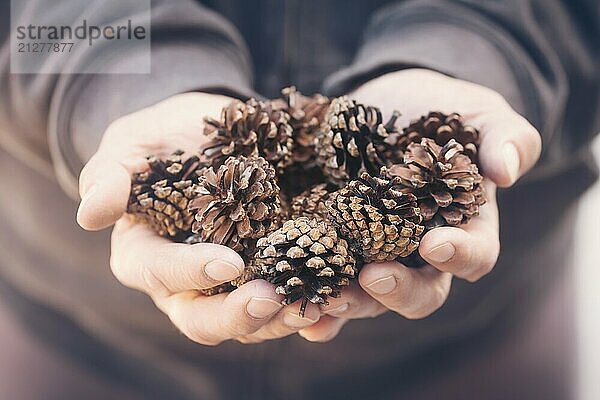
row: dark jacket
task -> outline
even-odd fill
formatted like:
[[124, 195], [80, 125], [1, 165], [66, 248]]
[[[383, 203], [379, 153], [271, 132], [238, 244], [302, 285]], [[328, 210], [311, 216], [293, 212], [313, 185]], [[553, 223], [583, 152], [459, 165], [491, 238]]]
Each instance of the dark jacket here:
[[[430, 382], [470, 354], [488, 354], [495, 340], [532, 315], [536, 299], [543, 297], [567, 266], [573, 203], [597, 178], [588, 145], [599, 129], [599, 10], [596, 0], [414, 1], [322, 1], [304, 0], [207, 1], [204, 5], [188, 0], [152, 1], [152, 73], [147, 75], [11, 74], [8, 53], [8, 1], [2, 1], [2, 34], [5, 41], [0, 57], [0, 296], [9, 304], [27, 304], [22, 313], [39, 334], [95, 371], [134, 388], [148, 398], [180, 397], [221, 398], [298, 398], [397, 397]], [[544, 147], [542, 159], [536, 168], [515, 187], [500, 193], [503, 251], [495, 272], [474, 285], [456, 282], [447, 305], [424, 321], [407, 321], [395, 315], [348, 323], [339, 338], [326, 345], [309, 344], [296, 336], [251, 347], [229, 342], [213, 349], [192, 344], [182, 337], [146, 296], [120, 286], [110, 274], [108, 232], [85, 233], [75, 225], [77, 177], [85, 161], [92, 155], [106, 126], [116, 118], [175, 94], [195, 90], [207, 90], [245, 97], [254, 93], [274, 98], [282, 87], [293, 83], [302, 91], [339, 95], [380, 74], [409, 67], [429, 68], [496, 89], [541, 131]], [[40, 13], [51, 22], [47, 2], [29, 0], [31, 7], [13, 18], [26, 24], [32, 14]], [[530, 389], [564, 393], [563, 369], [556, 367], [545, 388], [532, 384]], [[88, 6], [82, 1], [64, 0], [54, 5], [54, 11], [75, 17]], [[85, 64], [110, 56], [94, 49], [74, 53], [71, 62]], [[130, 62], [135, 53], [120, 61]]]

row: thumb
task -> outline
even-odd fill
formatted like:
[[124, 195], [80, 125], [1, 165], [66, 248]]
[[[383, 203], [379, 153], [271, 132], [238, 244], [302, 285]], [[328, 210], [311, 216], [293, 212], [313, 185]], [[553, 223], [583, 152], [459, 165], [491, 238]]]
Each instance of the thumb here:
[[115, 160], [100, 156], [98, 153], [90, 159], [81, 172], [79, 180], [79, 188], [81, 199], [77, 213], [77, 222], [82, 228], [92, 231], [100, 230], [112, 225], [119, 219], [126, 210], [131, 184], [130, 173], [124, 165]]
[[511, 110], [503, 110], [482, 115], [481, 130], [482, 138], [479, 153], [484, 174], [500, 187], [508, 187], [512, 185], [523, 175], [535, 165], [541, 153], [541, 137], [535, 128], [524, 118]]

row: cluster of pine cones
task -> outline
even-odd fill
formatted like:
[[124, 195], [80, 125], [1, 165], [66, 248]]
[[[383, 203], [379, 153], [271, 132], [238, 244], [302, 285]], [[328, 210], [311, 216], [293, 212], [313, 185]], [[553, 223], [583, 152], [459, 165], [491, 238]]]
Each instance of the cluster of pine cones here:
[[245, 274], [236, 280], [205, 291], [208, 295], [230, 291], [249, 280], [260, 278], [275, 284], [277, 293], [284, 295], [286, 305], [301, 300], [301, 315], [308, 301], [319, 304], [326, 303], [328, 296], [338, 297], [342, 288], [355, 278], [364, 263], [398, 260], [415, 268], [422, 262], [418, 256], [419, 240], [425, 232], [438, 226], [463, 224], [478, 213], [486, 199], [477, 165], [478, 130], [464, 125], [460, 115], [431, 112], [402, 129], [397, 128], [398, 111], [385, 122], [378, 107], [361, 104], [346, 97], [330, 98], [320, 95], [306, 97], [291, 87], [282, 90], [283, 98], [263, 102], [252, 99], [245, 102], [235, 100], [222, 110], [220, 119], [206, 118], [204, 130], [208, 143], [194, 156], [178, 152], [164, 158], [149, 156], [147, 171], [133, 175], [128, 211], [136, 220], [146, 223], [159, 234], [178, 242], [193, 243], [211, 242], [228, 246], [242, 255], [247, 265]]

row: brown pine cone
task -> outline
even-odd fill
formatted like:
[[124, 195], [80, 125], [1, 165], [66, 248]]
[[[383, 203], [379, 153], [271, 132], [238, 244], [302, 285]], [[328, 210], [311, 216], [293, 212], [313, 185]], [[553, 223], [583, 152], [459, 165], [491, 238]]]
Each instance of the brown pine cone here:
[[334, 190], [329, 184], [319, 184], [293, 198], [289, 208], [291, 212], [290, 217], [293, 219], [303, 216], [328, 221], [328, 212], [326, 202], [329, 198]]
[[439, 146], [443, 146], [453, 139], [463, 146], [463, 152], [473, 160], [475, 160], [479, 143], [479, 131], [472, 126], [464, 125], [463, 119], [461, 115], [457, 113], [452, 113], [447, 115], [441, 112], [434, 111], [411, 122], [409, 126], [403, 129], [402, 135], [398, 139], [398, 147], [406, 149], [409, 143], [420, 143], [422, 138], [429, 138], [434, 140]]
[[389, 179], [381, 177], [373, 177], [364, 171], [359, 179], [350, 182], [347, 186], [332, 194], [331, 199], [327, 202], [330, 218], [342, 237], [349, 241], [354, 251], [361, 256], [364, 262], [381, 262], [407, 256], [417, 249], [424, 227], [420, 224], [422, 219], [417, 204], [417, 198], [412, 194], [403, 192], [398, 189], [399, 179]]
[[279, 172], [292, 163], [292, 149], [293, 145], [292, 128], [289, 123], [290, 117], [285, 111], [275, 109], [270, 102], [263, 103], [254, 99], [244, 102], [237, 100], [232, 101], [227, 107], [223, 108], [220, 120], [205, 118], [204, 134], [209, 137], [209, 142], [204, 148], [202, 153], [212, 167], [217, 168], [224, 164], [228, 156], [261, 156], [271, 163]]
[[387, 156], [394, 154], [390, 144], [386, 141], [390, 135], [397, 132], [395, 125], [399, 113], [395, 112], [388, 122], [384, 124], [380, 110], [376, 107], [366, 106], [349, 99], [345, 96], [333, 99], [326, 117], [326, 121], [319, 130], [316, 144], [317, 162], [321, 167], [325, 176], [333, 183], [340, 186], [357, 177], [363, 172], [367, 172], [372, 175], [377, 175], [380, 168], [394, 160], [386, 160]]
[[282, 90], [283, 99], [272, 100], [273, 108], [283, 110], [291, 116], [290, 123], [293, 129], [293, 138], [294, 142], [293, 155], [293, 161], [301, 166], [305, 168], [309, 168], [315, 164], [315, 138], [319, 127], [324, 120], [330, 103], [330, 99], [322, 95], [318, 94], [308, 97], [301, 94], [293, 85]]
[[189, 202], [194, 196], [195, 183], [197, 178], [196, 172], [200, 165], [198, 157], [194, 156], [183, 158], [183, 151], [177, 151], [165, 159], [161, 159], [155, 156], [147, 156], [149, 170], [141, 173], [137, 173], [132, 176], [132, 185], [127, 210], [136, 221], [146, 223], [161, 236], [169, 237], [175, 241], [181, 241], [191, 234], [191, 227], [194, 217], [187, 207]]
[[339, 237], [335, 229], [323, 221], [306, 217], [301, 217], [284, 222], [283, 227], [260, 239], [257, 244], [256, 271], [264, 279], [276, 285], [276, 292], [285, 296], [283, 304], [291, 304], [301, 299], [300, 315], [303, 316], [308, 301], [317, 304], [326, 304], [327, 296], [338, 297], [342, 287], [347, 286], [357, 273], [356, 261], [348, 248], [348, 243], [343, 239]]
[[195, 220], [192, 226], [192, 231], [200, 236], [196, 240], [224, 245], [247, 255], [253, 255], [256, 240], [279, 226], [281, 211], [279, 193], [274, 168], [262, 157], [240, 157], [228, 157], [224, 164], [217, 169], [211, 167], [198, 171], [199, 179], [194, 191], [195, 197], [190, 202], [188, 209], [193, 213]]
[[483, 179], [478, 172], [477, 165], [472, 162], [470, 158], [463, 153], [463, 146], [451, 138], [442, 148], [431, 139], [425, 138], [419, 143], [411, 143], [408, 147], [405, 157], [405, 164], [399, 164], [383, 170], [382, 174], [389, 177], [400, 178], [405, 191], [413, 193], [417, 196], [420, 210], [428, 229], [445, 225], [456, 225], [467, 222], [472, 217], [478, 215], [480, 206], [484, 204], [486, 200], [484, 189], [481, 184]]

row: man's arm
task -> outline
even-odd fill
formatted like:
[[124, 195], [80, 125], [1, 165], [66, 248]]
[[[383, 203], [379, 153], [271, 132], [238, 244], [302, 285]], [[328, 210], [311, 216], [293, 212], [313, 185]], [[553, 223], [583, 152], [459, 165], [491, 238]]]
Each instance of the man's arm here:
[[[566, 62], [559, 55], [561, 49], [548, 43], [552, 36], [543, 34], [534, 7], [536, 0], [493, 2], [416, 0], [390, 5], [375, 14], [353, 64], [330, 77], [325, 83], [326, 92], [336, 95], [346, 93], [362, 102], [380, 105], [385, 113], [397, 109], [403, 114], [399, 121], [401, 126], [431, 110], [462, 113], [466, 123], [480, 129], [482, 141], [478, 152], [489, 200], [481, 209], [480, 216], [464, 226], [432, 229], [422, 237], [419, 252], [428, 265], [418, 269], [411, 269], [397, 262], [364, 265], [359, 277], [360, 286], [352, 287], [322, 310], [327, 314], [316, 324], [300, 332], [306, 339], [320, 341], [332, 339], [348, 319], [372, 317], [389, 310], [409, 318], [423, 318], [441, 307], [449, 293], [452, 276], [474, 282], [491, 271], [499, 254], [499, 214], [495, 196], [496, 186], [510, 187], [534, 166], [540, 154], [542, 139], [546, 148], [552, 148], [563, 120], [568, 89], [565, 64], [585, 66], [585, 56]], [[562, 18], [568, 14], [554, 10], [552, 14]], [[552, 153], [550, 161], [556, 162], [557, 151]], [[597, 82], [597, 77], [589, 76], [590, 82]], [[559, 2], [549, 1], [551, 8]]]
[[[388, 72], [409, 68], [427, 68], [490, 88], [502, 95], [516, 111], [527, 118], [540, 132], [543, 138], [545, 151], [550, 148], [550, 142], [564, 145], [568, 142], [576, 146], [587, 142], [599, 130], [600, 118], [594, 118], [599, 102], [600, 75], [598, 71], [599, 50], [597, 42], [599, 36], [598, 5], [592, 1], [528, 0], [481, 1], [475, 0], [412, 0], [391, 4], [375, 13], [365, 33], [363, 42], [352, 65], [329, 77], [324, 86], [329, 93], [340, 94], [353, 89], [365, 82]], [[578, 99], [578, 110], [569, 110], [585, 121], [578, 130], [564, 134], [561, 130], [567, 102], [572, 96]]]
[[[151, 42], [151, 74], [112, 74], [110, 70], [117, 70], [124, 65], [135, 65], [145, 55], [135, 49], [127, 54], [115, 54], [103, 46], [82, 46], [71, 53], [62, 67], [65, 71], [83, 69], [90, 63], [102, 63], [110, 59], [104, 74], [10, 74], [9, 37], [4, 37], [0, 61], [0, 126], [5, 135], [12, 136], [0, 143], [13, 143], [27, 148], [37, 147], [36, 151], [43, 157], [50, 151], [56, 173], [63, 188], [73, 197], [77, 197], [77, 177], [83, 165], [95, 151], [107, 126], [117, 118], [153, 104], [174, 94], [188, 91], [205, 90], [246, 95], [251, 92], [251, 64], [245, 44], [233, 26], [219, 15], [191, 0], [152, 1]], [[79, 24], [81, 16], [101, 16], [107, 25], [116, 25], [128, 19], [135, 21], [142, 9], [131, 8], [128, 15], [110, 15], [111, 5], [98, 1], [61, 1], [49, 13], [47, 1], [30, 0], [13, 22], [17, 25], [27, 25], [41, 16], [47, 25], [60, 25], [71, 16], [73, 24]], [[9, 26], [9, 12], [3, 14], [3, 25]], [[52, 15], [60, 15], [60, 23], [53, 22]]]

